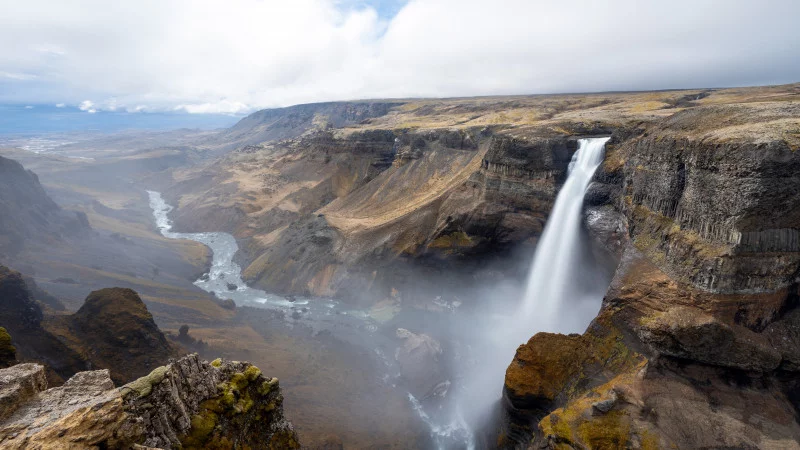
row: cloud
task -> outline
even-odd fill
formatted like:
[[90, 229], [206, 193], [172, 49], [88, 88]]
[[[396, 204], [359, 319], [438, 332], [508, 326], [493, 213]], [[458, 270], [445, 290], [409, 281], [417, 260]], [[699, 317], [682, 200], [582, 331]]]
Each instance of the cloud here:
[[93, 114], [97, 112], [97, 110], [93, 102], [89, 100], [83, 100], [79, 105], [79, 109], [82, 111], [89, 112], [87, 113]]
[[185, 104], [179, 105], [174, 108], [175, 111], [182, 111], [190, 113], [205, 113], [234, 114], [246, 112], [251, 108], [247, 104], [239, 102], [234, 102], [226, 100], [216, 102], [197, 104]]
[[0, 0], [0, 42], [0, 102], [79, 104], [89, 98], [92, 110], [167, 111], [241, 113], [257, 108], [318, 101], [385, 97], [448, 96], [648, 89], [766, 84], [800, 81], [800, 39], [796, 39], [795, 18], [800, 16], [800, 2], [789, 0], [677, 0], [669, 2], [566, 0], [555, 2], [539, 0], [499, 0], [492, 2], [465, 0], [282, 0], [144, 0], [136, 2], [110, 2], [103, 0], [65, 2]]
[[5, 78], [11, 80], [21, 81], [25, 81], [32, 80], [36, 78], [36, 76], [32, 74], [21, 73], [11, 72], [0, 71], [0, 78]]

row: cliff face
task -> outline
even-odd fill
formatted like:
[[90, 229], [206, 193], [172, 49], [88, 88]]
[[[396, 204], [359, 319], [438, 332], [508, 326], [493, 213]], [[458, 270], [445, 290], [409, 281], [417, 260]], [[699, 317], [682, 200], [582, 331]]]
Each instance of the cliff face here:
[[163, 181], [162, 191], [175, 207], [174, 218], [177, 228], [186, 231], [228, 231], [237, 237], [242, 250], [239, 261], [249, 282], [272, 292], [329, 296], [371, 302], [398, 297], [405, 299], [451, 295], [457, 290], [473, 291], [483, 277], [524, 279], [522, 264], [508, 256], [528, 258], [563, 180], [578, 136], [606, 135], [620, 129], [635, 129], [676, 113], [676, 108], [696, 106], [693, 99], [709, 96], [699, 91], [491, 98], [319, 104], [257, 112], [220, 136], [222, 148], [235, 150], [201, 166], [173, 171], [171, 183]]
[[24, 361], [35, 361], [45, 364], [49, 370], [48, 375], [52, 383], [62, 381], [78, 371], [86, 368], [86, 361], [79, 353], [70, 348], [42, 326], [44, 316], [40, 307], [31, 297], [22, 275], [3, 266], [0, 266], [0, 325], [6, 329], [11, 339], [11, 343], [16, 349], [17, 359]]
[[[800, 258], [795, 236], [800, 223], [797, 213], [797, 175], [800, 113], [795, 102], [763, 102], [706, 106], [685, 110], [652, 125], [618, 131], [611, 141], [605, 161], [587, 195], [590, 229], [624, 257], [599, 313], [585, 334], [570, 336], [538, 334], [519, 349], [506, 374], [507, 422], [499, 438], [503, 447], [570, 448], [800, 448], [798, 385], [798, 281]], [[596, 214], [617, 222], [594, 227]], [[622, 231], [611, 239], [608, 230]]]
[[68, 343], [88, 360], [93, 368], [108, 368], [113, 381], [119, 384], [144, 375], [152, 369], [172, 357], [179, 355], [181, 351], [168, 341], [155, 323], [152, 316], [138, 294], [131, 289], [119, 288], [107, 288], [90, 293], [83, 305], [75, 314], [52, 316], [45, 323], [45, 327], [63, 341]]
[[[672, 280], [635, 250], [629, 250], [605, 299], [602, 311], [583, 336], [538, 334], [519, 349], [506, 374], [507, 424], [500, 438], [504, 447], [567, 448], [707, 448], [722, 447], [745, 448], [799, 448], [800, 428], [797, 419], [797, 347], [798, 325], [794, 291], [770, 294], [718, 296]], [[760, 331], [738, 319], [744, 310], [756, 324], [765, 317], [773, 318], [767, 328]]]
[[800, 258], [800, 207], [800, 180], [796, 175], [800, 159], [795, 154], [798, 139], [790, 133], [800, 117], [800, 107], [796, 103], [782, 104], [759, 103], [755, 105], [731, 105], [697, 108], [680, 113], [639, 137], [623, 144], [615, 157], [623, 159], [624, 180], [621, 207], [630, 221], [635, 245], [653, 258], [663, 259], [666, 270], [678, 279], [714, 292], [765, 292], [785, 287], [794, 281]]
[[0, 370], [0, 405], [4, 405], [0, 419], [0, 446], [11, 448], [116, 448], [120, 449], [143, 448], [227, 448], [300, 449], [293, 427], [283, 415], [282, 398], [277, 379], [265, 377], [258, 368], [247, 363], [215, 361], [211, 363], [199, 360], [198, 355], [190, 355], [153, 371], [148, 375], [116, 389], [107, 370], [80, 372], [68, 380], [63, 386], [45, 390], [46, 383], [42, 367], [34, 364], [24, 364]]
[[35, 173], [24, 169], [22, 165], [11, 159], [0, 157], [0, 258], [7, 258], [21, 250], [26, 243], [34, 240], [43, 243], [56, 241], [89, 229], [89, 224], [85, 214], [63, 210], [46, 194]]
[[274, 292], [336, 296], [349, 299], [385, 297], [394, 288], [409, 294], [411, 289], [403, 280], [420, 277], [412, 269], [421, 264], [438, 272], [483, 261], [487, 255], [504, 253], [522, 241], [532, 246], [539, 234], [578, 143], [561, 135], [532, 139], [494, 134], [489, 128], [459, 131], [433, 130], [422, 132], [399, 132], [380, 130], [347, 133], [319, 132], [291, 141], [247, 147], [227, 156], [212, 173], [210, 167], [175, 175], [180, 180], [166, 195], [181, 206], [173, 217], [178, 228], [187, 231], [226, 230], [239, 237], [247, 281]]
[[118, 288], [104, 289], [90, 293], [80, 310], [73, 315], [57, 314], [43, 314], [39, 305], [32, 297], [22, 275], [0, 265], [0, 326], [6, 327], [19, 360], [46, 364], [51, 384], [62, 382], [79, 371], [94, 367], [110, 369], [110, 376], [116, 383], [122, 383], [145, 374], [171, 357], [179, 355], [180, 351], [168, 342], [156, 325], [143, 302], [133, 290]]

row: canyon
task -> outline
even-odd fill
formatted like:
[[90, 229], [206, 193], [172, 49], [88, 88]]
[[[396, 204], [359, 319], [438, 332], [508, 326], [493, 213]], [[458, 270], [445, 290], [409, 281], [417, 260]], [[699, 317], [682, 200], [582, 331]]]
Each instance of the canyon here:
[[[101, 430], [132, 429], [123, 423], [153, 420], [156, 408], [183, 408], [161, 402], [146, 407], [127, 392], [150, 378], [155, 398], [190, 372], [201, 379], [202, 392], [180, 391], [191, 413], [177, 420], [181, 439], [127, 434], [123, 445], [163, 446], [231, 439], [264, 407], [286, 401], [271, 420], [277, 426], [251, 435], [322, 448], [792, 448], [800, 441], [800, 302], [800, 204], [800, 84], [749, 88], [570, 95], [334, 102], [260, 111], [219, 132], [177, 132], [119, 136], [66, 145], [53, 155], [35, 155], [7, 148], [0, 160], [0, 262], [15, 269], [0, 269], [3, 309], [0, 321], [11, 341], [0, 335], [0, 359], [10, 344], [23, 362], [39, 362], [33, 398], [48, 398], [42, 379], [66, 391], [77, 383], [92, 383], [99, 394], [86, 407], [114, 410]], [[609, 289], [593, 300], [594, 319], [560, 335], [558, 326], [530, 328], [512, 357], [502, 362], [505, 379], [484, 387], [491, 411], [463, 411], [467, 426], [446, 429], [447, 439], [430, 430], [450, 424], [451, 398], [469, 398], [469, 374], [483, 363], [481, 349], [510, 322], [525, 292], [529, 267], [582, 138], [606, 137], [605, 154], [585, 193], [581, 217], [582, 257], [593, 260]], [[207, 290], [202, 281], [215, 256], [199, 242], [169, 238], [154, 222], [148, 190], [162, 194], [175, 233], [229, 233], [238, 249], [231, 261], [241, 267], [241, 278]], [[255, 373], [254, 365], [226, 361], [247, 360], [281, 379], [281, 391], [256, 392], [268, 379], [259, 373], [238, 389], [235, 399], [259, 396], [255, 409], [235, 418], [219, 404], [228, 392], [211, 388]], [[186, 323], [200, 355], [167, 362], [185, 352], [173, 338]], [[146, 343], [157, 345], [130, 355], [88, 346], [88, 341], [114, 342], [129, 350]], [[66, 362], [55, 361], [24, 337], [31, 326], [50, 352], [75, 356]], [[89, 423], [67, 415], [59, 418], [76, 430]], [[247, 289], [264, 293], [265, 304], [245, 299]], [[23, 439], [51, 439], [53, 427]], [[148, 338], [128, 334], [128, 330], [148, 330]]]

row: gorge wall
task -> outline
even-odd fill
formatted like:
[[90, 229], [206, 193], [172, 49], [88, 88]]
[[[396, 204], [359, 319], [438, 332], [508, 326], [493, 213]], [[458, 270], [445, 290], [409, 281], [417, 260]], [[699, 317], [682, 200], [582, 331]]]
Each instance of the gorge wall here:
[[239, 239], [246, 280], [272, 292], [339, 297], [365, 303], [411, 301], [430, 302], [430, 296], [468, 291], [496, 279], [523, 278], [525, 264], [481, 265], [499, 253], [506, 262], [514, 247], [529, 256], [546, 220], [579, 136], [612, 135], [605, 160], [587, 194], [587, 225], [597, 241], [622, 260], [597, 318], [583, 335], [538, 334], [520, 347], [506, 374], [504, 419], [496, 443], [505, 448], [795, 448], [798, 441], [798, 279], [797, 150], [800, 146], [799, 85], [758, 88], [529, 98], [436, 100], [399, 102], [375, 116], [344, 126], [311, 126], [282, 141], [253, 142], [201, 167], [174, 171], [166, 193], [177, 209], [176, 224], [186, 231], [229, 231]]
[[[798, 154], [800, 114], [796, 102], [778, 101], [694, 107], [655, 123], [617, 132], [587, 197], [589, 216], [600, 213], [617, 220], [611, 228], [622, 231], [613, 247], [623, 258], [598, 316], [584, 335], [537, 334], [519, 349], [505, 376], [506, 423], [498, 438], [499, 445], [509, 448], [786, 448], [797, 448], [800, 441], [797, 365], [800, 331], [797, 286], [800, 261], [795, 235], [798, 228]], [[608, 227], [597, 228], [603, 242], [608, 242]]]
[[[166, 197], [179, 206], [173, 217], [177, 228], [187, 231], [229, 230], [239, 239], [245, 279], [256, 286], [278, 293], [333, 296], [355, 301], [388, 297], [393, 288], [414, 296], [406, 281], [413, 278], [419, 284], [425, 271], [436, 274], [438, 283], [448, 275], [505, 261], [512, 250], [527, 256], [540, 233], [577, 144], [570, 136], [556, 134], [531, 137], [515, 137], [484, 127], [475, 129], [410, 131], [371, 130], [346, 133], [319, 130], [294, 140], [241, 148], [210, 166], [174, 175], [178, 182], [166, 191]], [[447, 284], [440, 294], [464, 283], [463, 278]], [[429, 296], [435, 287], [416, 285]]]

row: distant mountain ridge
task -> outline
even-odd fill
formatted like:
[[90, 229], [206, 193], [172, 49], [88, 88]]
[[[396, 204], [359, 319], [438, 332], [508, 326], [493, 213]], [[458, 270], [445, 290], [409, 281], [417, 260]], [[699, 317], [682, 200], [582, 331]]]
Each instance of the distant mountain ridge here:
[[384, 116], [394, 107], [401, 106], [404, 102], [378, 101], [359, 101], [357, 102], [332, 102], [296, 105], [284, 108], [265, 109], [253, 113], [243, 118], [233, 126], [219, 135], [218, 139], [226, 144], [226, 148], [233, 148], [265, 142], [298, 137], [312, 128], [340, 128], [350, 125], [358, 124], [369, 119]]

